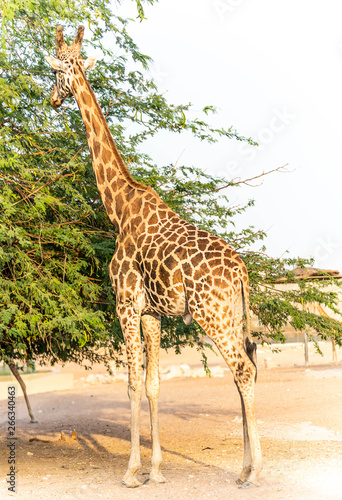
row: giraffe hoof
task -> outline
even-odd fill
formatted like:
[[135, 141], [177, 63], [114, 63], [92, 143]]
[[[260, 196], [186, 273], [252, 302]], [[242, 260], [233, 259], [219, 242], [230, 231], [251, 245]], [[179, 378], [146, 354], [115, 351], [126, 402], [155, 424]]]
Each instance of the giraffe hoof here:
[[121, 482], [125, 487], [130, 488], [135, 488], [141, 486], [142, 486], [143, 483], [142, 483], [135, 478], [137, 477], [131, 476], [125, 476], [122, 480]]
[[141, 482], [137, 480], [129, 482], [127, 481], [122, 480], [121, 484], [128, 488], [136, 488], [142, 486], [142, 484]]
[[243, 482], [241, 481], [243, 480], [238, 479], [237, 482], [238, 485], [239, 483], [239, 489], [245, 489], [249, 488], [256, 487], [259, 485], [251, 482], [252, 481], [247, 480]]
[[159, 483], [159, 484], [167, 482], [166, 481], [166, 480], [162, 474], [160, 473], [156, 474], [151, 474], [147, 480], [146, 482], [148, 482]]

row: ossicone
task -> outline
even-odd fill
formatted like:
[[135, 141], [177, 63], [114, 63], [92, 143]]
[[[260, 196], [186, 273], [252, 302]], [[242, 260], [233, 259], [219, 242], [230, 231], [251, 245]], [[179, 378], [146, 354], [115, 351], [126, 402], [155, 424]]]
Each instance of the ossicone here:
[[72, 44], [72, 45], [77, 51], [79, 53], [81, 52], [81, 48], [84, 34], [84, 26], [82, 25], [81, 24], [78, 28], [78, 30], [75, 38]]
[[63, 33], [63, 27], [59, 25], [57, 28], [56, 43], [56, 54], [58, 58], [62, 53], [63, 50], [66, 46]]
[[[56, 41], [56, 56], [58, 57], [62, 56], [64, 50], [68, 48], [67, 44], [65, 43], [63, 31], [63, 27], [59, 24], [57, 28]], [[76, 52], [80, 54], [84, 33], [84, 26], [80, 25], [78, 28], [77, 34], [76, 34], [75, 38], [70, 47], [76, 50]]]

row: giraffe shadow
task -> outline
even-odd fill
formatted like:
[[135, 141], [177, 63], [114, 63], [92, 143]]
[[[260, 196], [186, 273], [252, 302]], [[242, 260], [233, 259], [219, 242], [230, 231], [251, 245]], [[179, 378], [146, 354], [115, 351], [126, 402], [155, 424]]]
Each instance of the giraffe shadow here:
[[[96, 422], [96, 433], [85, 432], [80, 435], [79, 441], [85, 454], [96, 453], [92, 460], [96, 465], [96, 457], [105, 457], [108, 466], [113, 468], [119, 474], [123, 474], [127, 467], [130, 454], [130, 432], [129, 425], [115, 423], [110, 419], [105, 419], [100, 417]], [[173, 449], [171, 446], [162, 446], [161, 447], [164, 458], [163, 468], [167, 472], [178, 471], [181, 467], [182, 475], [189, 465], [193, 471], [193, 468], [211, 470], [213, 474], [225, 474], [225, 479], [234, 483], [238, 476], [238, 470], [229, 469], [212, 464], [204, 459], [198, 458], [198, 453], [195, 453], [196, 457], [192, 454]], [[147, 477], [149, 474], [152, 449], [151, 439], [142, 434], [140, 437], [140, 443], [142, 467], [139, 474]], [[119, 440], [121, 443], [120, 448], [121, 452], [116, 452], [115, 447]], [[122, 454], [122, 441], [126, 441], [125, 452]], [[202, 443], [201, 450], [212, 449], [206, 447], [206, 443]], [[106, 438], [106, 445], [102, 444], [103, 438]], [[114, 445], [110, 446], [108, 441], [112, 441]], [[190, 437], [188, 444], [192, 441]], [[169, 458], [174, 457], [176, 461]], [[169, 459], [164, 459], [166, 455]]]
[[[41, 420], [39, 424], [34, 426], [23, 420], [19, 421], [21, 446], [33, 450], [39, 457], [39, 449], [47, 444], [42, 442], [29, 443], [29, 438], [36, 435], [51, 443], [50, 452], [52, 458], [61, 446], [67, 449], [65, 464], [65, 468], [73, 468], [75, 464], [84, 461], [85, 467], [92, 463], [91, 467], [99, 469], [113, 469], [119, 476], [123, 474], [128, 463], [130, 451], [130, 402], [119, 398], [115, 399], [111, 408], [108, 398], [98, 395], [92, 398], [91, 404], [87, 409], [86, 414], [80, 414], [76, 406], [85, 398], [83, 394], [67, 394], [59, 395], [63, 409], [62, 418], [49, 412], [49, 402], [47, 406], [48, 418]], [[226, 478], [233, 481], [236, 475], [233, 471], [228, 471], [223, 468], [208, 463], [205, 459], [198, 458], [198, 452], [193, 455], [184, 451], [180, 451], [178, 446], [173, 448], [171, 443], [167, 446], [162, 446], [163, 454], [179, 459], [176, 466], [173, 460], [168, 461], [164, 464], [165, 470], [177, 470], [182, 462], [198, 467], [205, 467], [227, 474]], [[160, 411], [161, 415], [172, 415], [181, 429], [185, 422], [195, 420], [200, 417], [204, 410], [201, 404], [187, 405], [186, 409], [182, 409], [179, 404], [163, 403]], [[149, 465], [151, 453], [151, 440], [149, 436], [149, 424], [148, 405], [147, 401], [142, 401], [142, 431], [140, 441], [142, 453], [142, 462], [143, 468], [149, 469]], [[78, 440], [72, 449], [68, 442], [64, 444], [57, 441], [57, 436], [62, 429], [70, 432], [74, 427], [77, 432]], [[215, 408], [213, 412], [214, 416], [208, 418], [213, 423], [238, 415], [234, 411]], [[208, 430], [208, 441], [201, 443], [200, 449], [210, 448], [210, 434]], [[163, 425], [161, 417], [161, 443], [163, 440]], [[32, 401], [33, 406], [35, 402], [34, 395]], [[187, 442], [191, 443], [191, 435]], [[69, 404], [72, 398], [74, 404]], [[177, 428], [174, 435], [177, 436]]]

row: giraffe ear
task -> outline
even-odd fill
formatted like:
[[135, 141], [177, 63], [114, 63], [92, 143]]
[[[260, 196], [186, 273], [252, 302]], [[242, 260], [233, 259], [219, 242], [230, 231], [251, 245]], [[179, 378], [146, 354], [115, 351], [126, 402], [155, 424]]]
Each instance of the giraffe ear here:
[[46, 61], [47, 61], [54, 70], [59, 71], [64, 71], [66, 70], [64, 62], [56, 58], [51, 57], [49, 56], [45, 56]]
[[98, 57], [88, 57], [84, 62], [84, 70], [92, 69], [95, 65], [97, 61]]

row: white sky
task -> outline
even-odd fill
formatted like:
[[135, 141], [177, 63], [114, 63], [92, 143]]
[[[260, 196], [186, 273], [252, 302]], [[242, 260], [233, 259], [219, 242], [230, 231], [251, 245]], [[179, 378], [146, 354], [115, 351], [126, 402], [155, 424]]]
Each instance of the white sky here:
[[[240, 135], [255, 137], [260, 145], [259, 149], [229, 139], [212, 146], [191, 139], [188, 134], [173, 136], [162, 134], [147, 144], [150, 156], [161, 164], [175, 162], [182, 153], [180, 163], [198, 166], [210, 173], [231, 178], [247, 178], [288, 163], [292, 173], [267, 175], [261, 187], [233, 189], [227, 192], [233, 205], [255, 199], [256, 203], [238, 220], [241, 227], [252, 225], [269, 233], [266, 243], [268, 254], [279, 258], [287, 249], [290, 256], [315, 257], [317, 267], [342, 270], [342, 146], [342, 2], [335, 0], [325, 2], [304, 0], [161, 0], [152, 7], [146, 7], [146, 21], [131, 24], [129, 31], [142, 52], [154, 58], [152, 74], [170, 102], [177, 103], [193, 102], [195, 111], [208, 104], [215, 105], [219, 110], [213, 121], [219, 127], [235, 126]], [[124, 2], [118, 13], [136, 18], [135, 2]]]

